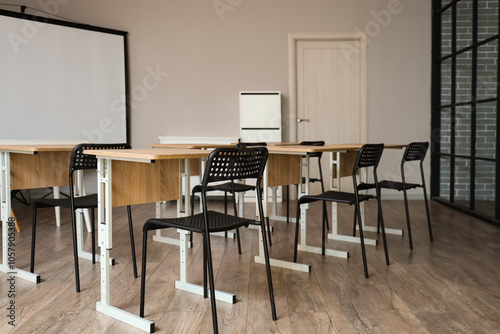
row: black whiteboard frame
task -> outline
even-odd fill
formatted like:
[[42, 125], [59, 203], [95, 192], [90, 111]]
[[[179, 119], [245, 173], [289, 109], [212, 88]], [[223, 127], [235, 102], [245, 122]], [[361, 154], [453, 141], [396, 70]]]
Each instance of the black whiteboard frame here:
[[124, 31], [94, 26], [86, 24], [50, 18], [34, 15], [24, 13], [20, 13], [6, 10], [0, 9], [0, 15], [24, 20], [28, 20], [38, 22], [79, 29], [116, 35], [123, 37], [124, 49], [124, 63], [125, 67], [124, 70], [125, 92], [125, 128], [126, 142], [130, 144], [130, 92], [128, 56], [128, 32]]

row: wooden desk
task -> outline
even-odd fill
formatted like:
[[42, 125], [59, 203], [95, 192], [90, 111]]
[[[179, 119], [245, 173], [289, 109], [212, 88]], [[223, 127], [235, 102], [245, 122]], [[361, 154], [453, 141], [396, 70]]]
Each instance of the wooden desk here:
[[2, 264], [0, 264], [0, 271], [37, 283], [40, 281], [39, 275], [16, 268], [9, 265], [8, 247], [9, 241], [8, 235], [9, 227], [9, 216], [11, 212], [11, 190], [52, 187], [64, 186], [68, 185], [70, 156], [74, 145], [0, 145], [0, 194], [2, 229]]
[[[121, 205], [147, 203], [179, 199], [183, 184], [189, 188], [189, 182], [180, 182], [179, 178], [186, 174], [189, 178], [190, 159], [196, 159], [207, 158], [210, 152], [206, 150], [174, 148], [160, 148], [155, 150], [147, 149], [84, 151], [84, 153], [96, 155], [98, 159], [98, 196], [99, 200], [98, 215], [99, 226], [98, 230], [101, 259], [101, 299], [96, 306], [97, 310], [124, 322], [148, 332], [153, 332], [155, 323], [110, 305], [110, 279], [109, 252], [112, 248], [112, 207]], [[187, 246], [188, 240], [186, 231], [180, 231], [180, 278], [175, 284], [176, 288], [203, 295], [203, 287], [188, 282], [187, 267]], [[234, 304], [235, 299], [234, 295], [215, 290], [215, 298]]]

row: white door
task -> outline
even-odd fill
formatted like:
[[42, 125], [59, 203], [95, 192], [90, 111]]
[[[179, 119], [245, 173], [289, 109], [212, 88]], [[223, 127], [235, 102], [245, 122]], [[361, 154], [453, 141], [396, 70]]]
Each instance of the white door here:
[[[366, 142], [367, 138], [366, 77], [366, 47], [364, 34], [356, 33], [347, 33], [343, 34], [290, 34], [289, 41], [290, 73], [290, 112], [291, 138], [295, 138], [298, 142], [306, 140], [323, 140], [328, 144], [359, 143]], [[329, 155], [323, 155], [323, 175], [327, 179], [329, 170]], [[312, 170], [312, 176], [318, 175], [315, 165]], [[295, 127], [295, 137], [293, 132]]]

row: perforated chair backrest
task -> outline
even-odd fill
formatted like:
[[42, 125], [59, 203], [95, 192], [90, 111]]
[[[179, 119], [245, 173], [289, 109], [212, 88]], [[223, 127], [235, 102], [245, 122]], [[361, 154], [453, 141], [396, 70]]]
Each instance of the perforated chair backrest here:
[[423, 161], [424, 159], [429, 146], [429, 142], [412, 142], [407, 146], [402, 159], [402, 163], [409, 161], [415, 161], [419, 160]]
[[256, 184], [260, 184], [268, 155], [268, 151], [266, 147], [254, 147], [250, 148], [223, 148], [215, 149], [208, 157], [203, 179], [202, 182], [202, 193], [205, 190], [207, 185], [212, 182], [233, 180], [240, 179], [256, 179]]
[[[326, 142], [322, 141], [303, 141], [299, 143], [301, 144], [299, 145], [308, 146], [324, 146]], [[318, 152], [314, 153], [309, 153], [308, 155], [311, 157], [316, 157], [321, 158], [322, 156], [322, 152]]]
[[84, 150], [99, 150], [122, 149], [129, 149], [132, 147], [130, 145], [125, 143], [109, 144], [94, 144], [84, 143], [78, 145], [74, 147], [71, 158], [70, 167], [70, 176], [75, 170], [80, 170], [97, 169], [97, 160], [96, 156], [92, 155], [88, 155], [83, 153]]
[[235, 145], [236, 148], [255, 147], [266, 147], [267, 145], [267, 143], [265, 142], [241, 142]]
[[373, 167], [377, 167], [381, 157], [384, 148], [384, 144], [364, 144], [361, 148], [358, 154], [356, 161], [354, 165], [353, 175], [356, 174], [357, 170], [360, 168]]

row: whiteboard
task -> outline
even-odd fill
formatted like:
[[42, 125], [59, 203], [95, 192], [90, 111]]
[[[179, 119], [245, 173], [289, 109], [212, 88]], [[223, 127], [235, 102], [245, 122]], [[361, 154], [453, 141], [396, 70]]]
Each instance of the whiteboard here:
[[128, 142], [127, 69], [126, 32], [118, 31], [48, 19], [29, 15], [22, 16], [16, 12], [0, 11], [0, 140], [43, 141], [93, 142], [97, 143]]

